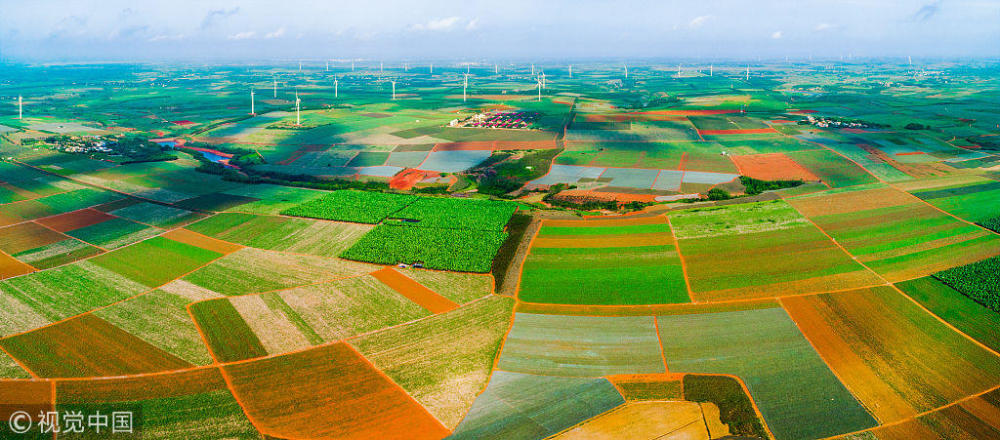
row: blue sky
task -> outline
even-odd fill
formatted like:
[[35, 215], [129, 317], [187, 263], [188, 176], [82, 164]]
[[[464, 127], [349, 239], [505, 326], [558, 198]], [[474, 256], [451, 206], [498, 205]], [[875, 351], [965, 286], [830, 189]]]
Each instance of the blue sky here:
[[198, 60], [347, 59], [352, 58], [396, 60], [447, 59], [517, 60], [571, 58], [745, 58], [793, 56], [835, 57], [849, 53], [859, 56], [1000, 56], [1000, 0], [725, 0], [669, 1], [526, 0], [458, 1], [373, 0], [331, 1], [250, 1], [0, 0], [0, 48], [7, 59], [36, 61], [187, 59]]

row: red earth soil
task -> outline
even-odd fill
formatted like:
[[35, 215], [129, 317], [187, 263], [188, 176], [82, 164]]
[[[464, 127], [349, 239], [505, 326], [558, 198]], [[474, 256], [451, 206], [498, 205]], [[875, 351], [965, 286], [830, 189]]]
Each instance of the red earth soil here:
[[407, 169], [397, 174], [390, 179], [389, 184], [390, 188], [402, 190], [408, 190], [413, 188], [417, 183], [426, 178], [439, 176], [440, 174], [436, 172], [424, 171], [416, 169]]
[[282, 438], [416, 440], [438, 440], [448, 435], [448, 430], [399, 386], [378, 370], [351, 346], [345, 343], [338, 343], [297, 353], [224, 366], [233, 390], [248, 415], [265, 435]]
[[11, 415], [17, 411], [27, 411], [35, 421], [40, 412], [53, 410], [53, 398], [52, 385], [50, 381], [41, 381], [14, 380], [10, 381], [0, 381], [0, 415], [4, 428], [1, 432], [6, 432]]
[[760, 129], [732, 129], [710, 130], [697, 130], [699, 135], [724, 135], [747, 134], [762, 134], [777, 133], [777, 131], [772, 128], [762, 128]]
[[4, 279], [29, 273], [34, 272], [34, 268], [4, 253], [0, 253], [0, 279]]
[[796, 114], [808, 114], [815, 113], [818, 111], [812, 110], [792, 110], [787, 112], [787, 113]]
[[172, 124], [183, 126], [191, 125], [195, 124], [194, 122], [187, 120], [181, 120], [177, 121], [171, 121]]
[[634, 201], [643, 202], [654, 202], [656, 195], [652, 194], [635, 194], [612, 192], [603, 192], [596, 190], [567, 190], [559, 193], [560, 196], [575, 197], [586, 197], [609, 201], [616, 201], [625, 203]]
[[42, 225], [60, 232], [67, 232], [100, 223], [116, 217], [93, 209], [88, 208], [81, 210], [75, 211], [55, 216], [37, 220], [36, 222]]
[[220, 240], [185, 229], [175, 229], [166, 233], [162, 234], [162, 237], [215, 252], [221, 253], [225, 255], [236, 251], [243, 248], [243, 246], [236, 244]]
[[459, 305], [429, 289], [391, 267], [388, 267], [371, 273], [372, 276], [407, 298], [424, 308], [433, 313], [443, 313], [458, 308]]
[[810, 171], [797, 163], [789, 157], [782, 153], [769, 153], [752, 155], [730, 156], [742, 175], [761, 180], [793, 180], [816, 181], [821, 180]]
[[907, 152], [897, 153], [894, 155], [898, 156], [902, 156], [917, 155], [927, 154], [925, 152], [919, 151], [916, 151], [912, 152]]

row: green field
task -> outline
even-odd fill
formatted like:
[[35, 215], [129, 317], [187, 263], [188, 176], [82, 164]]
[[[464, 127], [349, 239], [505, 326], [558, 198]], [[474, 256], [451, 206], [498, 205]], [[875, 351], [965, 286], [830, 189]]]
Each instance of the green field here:
[[339, 256], [346, 259], [380, 264], [392, 265], [399, 263], [414, 264], [419, 263], [427, 268], [434, 269], [484, 273], [490, 271], [492, 260], [508, 234], [504, 232], [430, 228], [412, 226], [389, 225], [379, 225]]
[[[818, 438], [855, 431], [875, 426], [876, 421], [834, 375], [784, 311], [779, 308], [757, 310], [687, 315], [658, 316], [659, 329], [667, 364], [674, 371], [733, 374], [740, 377], [746, 383], [768, 426], [778, 439], [799, 439]], [[826, 418], [823, 414], [839, 414], [836, 419]]]

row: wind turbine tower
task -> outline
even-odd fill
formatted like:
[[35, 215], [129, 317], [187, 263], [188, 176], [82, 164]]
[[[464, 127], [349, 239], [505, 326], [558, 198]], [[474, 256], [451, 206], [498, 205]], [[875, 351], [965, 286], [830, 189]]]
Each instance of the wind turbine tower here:
[[746, 73], [745, 77], [746, 81], [749, 81], [750, 73], [750, 67], [748, 64], [746, 67]]
[[355, 63], [352, 59], [351, 66], [351, 70], [352, 72], [355, 71]]
[[336, 78], [335, 77], [334, 84], [335, 98], [338, 98], [339, 96], [339, 88], [338, 79]]
[[273, 82], [273, 97], [276, 98], [277, 96], [277, 92], [276, 94], [277, 88], [277, 84], [276, 77]]
[[329, 71], [329, 62], [327, 59], [326, 64], [326, 71]]
[[546, 77], [544, 71], [540, 73], [541, 79], [542, 88], [546, 88], [547, 86]]
[[255, 105], [254, 98], [255, 92], [253, 88], [252, 87], [250, 91], [251, 103], [251, 110], [250, 114], [255, 116]]
[[295, 101], [296, 107], [296, 125], [299, 126], [301, 125], [300, 112], [300, 100], [297, 91], [296, 92], [296, 97]]
[[542, 89], [542, 84], [540, 80], [537, 82], [538, 94], [538, 100], [540, 103], [541, 99]]
[[395, 100], [396, 98], [396, 81], [391, 81], [392, 87], [392, 98], [390, 99]]
[[302, 62], [300, 59], [299, 63], [299, 67], [298, 70], [301, 71], [302, 69]]
[[464, 77], [463, 94], [463, 102], [467, 102], [467, 95], [468, 79], [469, 75], [467, 72]]
[[625, 79], [628, 79], [628, 66], [623, 64], [624, 68], [624, 75]]
[[535, 74], [535, 68], [534, 64], [531, 64], [531, 75], [534, 76]]
[[429, 74], [433, 75], [433, 63], [430, 63], [429, 66]]
[[498, 75], [498, 64], [496, 64], [494, 65], [495, 75]]
[[383, 62], [380, 62], [379, 71], [381, 74], [383, 71]]
[[714, 76], [714, 69], [713, 71], [714, 65], [710, 64], [710, 77]]
[[572, 65], [569, 65], [568, 68], [569, 78], [572, 78], [572, 74], [573, 70], [572, 69]]
[[18, 120], [24, 119], [23, 118], [23, 104], [22, 97], [20, 94], [18, 97], [18, 109], [19, 113]]

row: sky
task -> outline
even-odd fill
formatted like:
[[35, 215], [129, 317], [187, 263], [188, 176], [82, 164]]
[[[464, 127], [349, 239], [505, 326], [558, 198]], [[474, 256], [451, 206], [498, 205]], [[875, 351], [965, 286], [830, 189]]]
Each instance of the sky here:
[[355, 59], [396, 61], [433, 59], [476, 60], [695, 58], [706, 59], [754, 59], [761, 57], [911, 56], [916, 57], [1000, 57], [1000, 0], [700, 0], [696, 1], [578, 0], [353, 0], [349, 1], [287, 0], [146, 0], [0, 0], [0, 54], [4, 59], [24, 62], [189, 60], [196, 61], [340, 60]]

